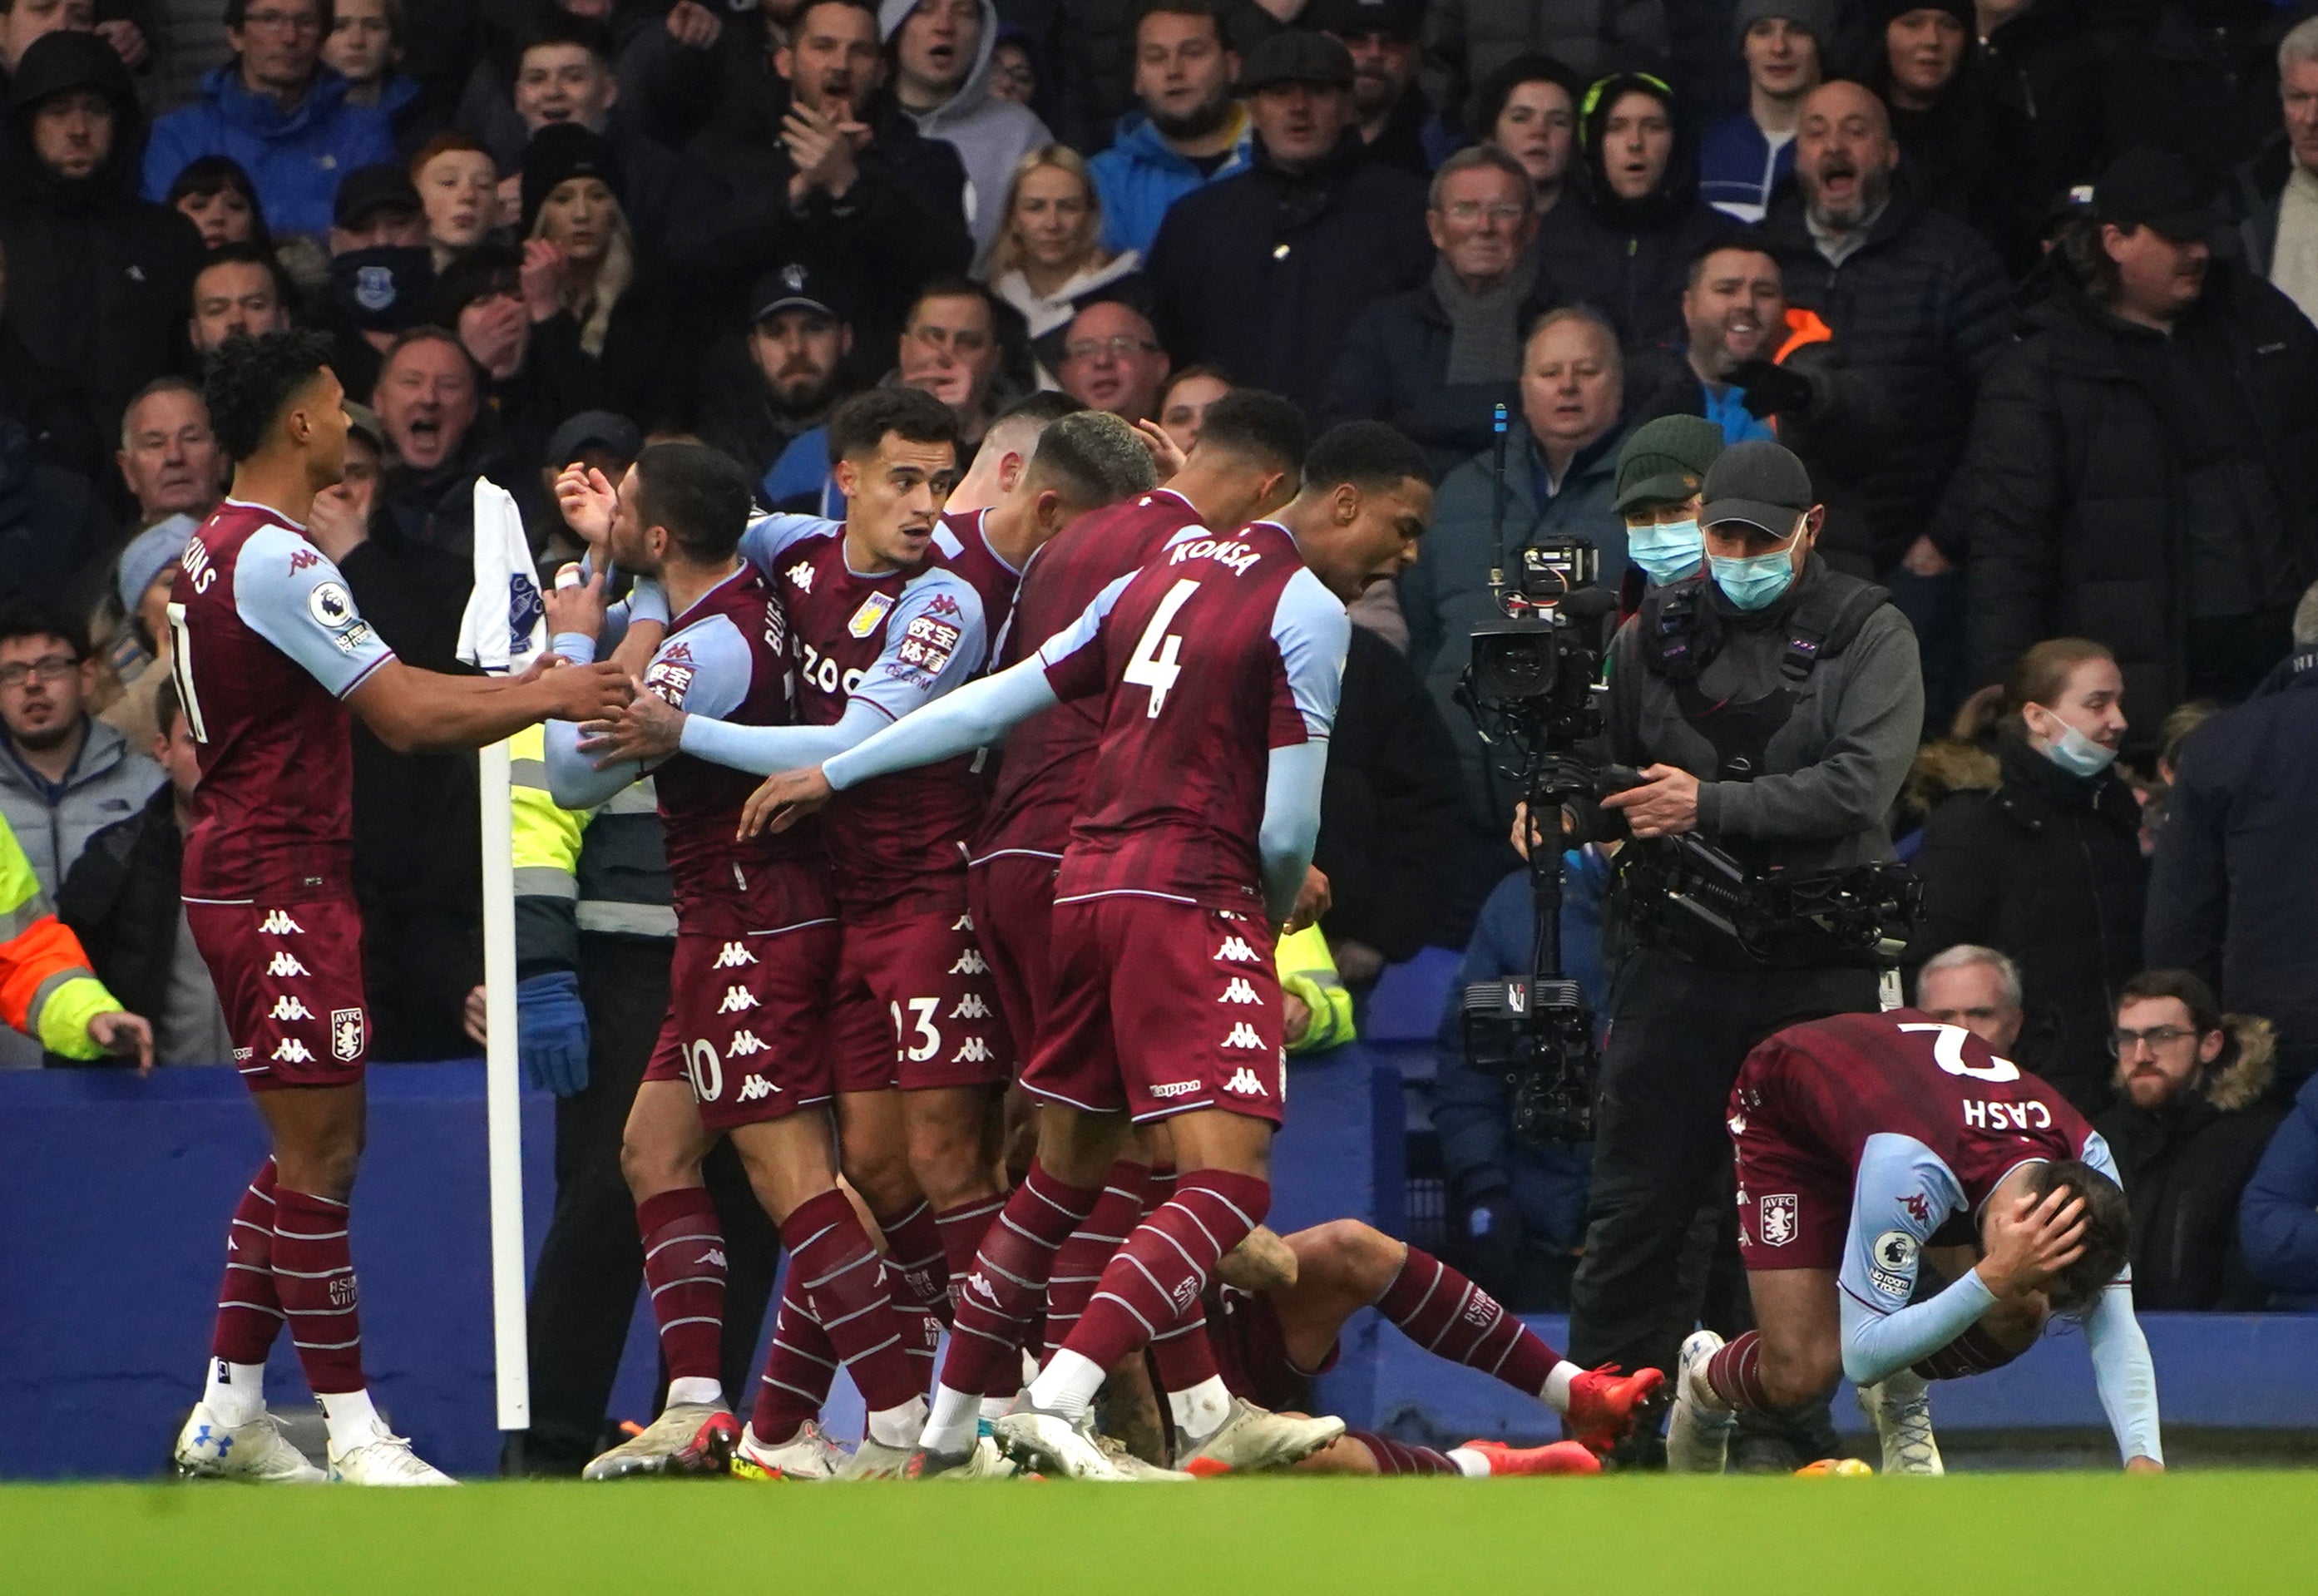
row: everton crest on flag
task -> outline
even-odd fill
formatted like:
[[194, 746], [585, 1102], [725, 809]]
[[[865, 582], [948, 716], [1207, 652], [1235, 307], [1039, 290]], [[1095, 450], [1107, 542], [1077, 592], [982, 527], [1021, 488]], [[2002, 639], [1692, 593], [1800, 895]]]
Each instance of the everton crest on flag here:
[[521, 672], [545, 646], [544, 605], [518, 511], [512, 498], [496, 484], [479, 479], [473, 489], [474, 586], [462, 620], [457, 657], [492, 674]]

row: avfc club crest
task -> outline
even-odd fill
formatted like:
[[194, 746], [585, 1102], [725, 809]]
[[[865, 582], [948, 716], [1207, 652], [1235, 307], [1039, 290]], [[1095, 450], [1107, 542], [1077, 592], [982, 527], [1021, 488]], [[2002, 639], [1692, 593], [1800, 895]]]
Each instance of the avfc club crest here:
[[1792, 1242], [1799, 1232], [1799, 1199], [1795, 1194], [1773, 1194], [1763, 1196], [1758, 1202], [1758, 1233], [1760, 1241], [1766, 1246], [1781, 1246]]
[[334, 1009], [330, 1017], [330, 1037], [332, 1056], [340, 1063], [351, 1063], [360, 1058], [364, 1051], [365, 1025], [364, 1012], [360, 1008]]

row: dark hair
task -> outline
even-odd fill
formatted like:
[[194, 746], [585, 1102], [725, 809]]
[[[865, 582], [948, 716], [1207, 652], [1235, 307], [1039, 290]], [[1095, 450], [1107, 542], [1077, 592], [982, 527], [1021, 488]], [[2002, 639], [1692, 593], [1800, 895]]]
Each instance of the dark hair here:
[[157, 730], [163, 740], [166, 740], [172, 736], [175, 726], [182, 715], [182, 704], [174, 672], [165, 671], [154, 695], [154, 712]]
[[1309, 427], [1301, 408], [1279, 395], [1260, 389], [1235, 388], [1210, 404], [1204, 414], [1196, 447], [1203, 451], [1226, 451], [1295, 476], [1302, 473], [1311, 444]]
[[61, 609], [45, 601], [26, 596], [14, 598], [0, 605], [0, 643], [31, 638], [55, 637], [66, 642], [76, 662], [87, 659], [90, 650], [85, 631], [75, 625]]
[[958, 419], [947, 405], [923, 390], [901, 387], [878, 388], [858, 394], [839, 405], [827, 424], [831, 463], [853, 456], [874, 454], [886, 435], [894, 434], [911, 443], [957, 444], [959, 435]]
[[271, 238], [263, 202], [245, 168], [231, 157], [220, 154], [199, 157], [182, 168], [166, 192], [164, 203], [173, 211], [184, 197], [209, 198], [229, 189], [239, 194], [250, 207], [252, 217], [252, 243], [270, 247]]
[[636, 457], [637, 512], [644, 527], [664, 527], [687, 559], [704, 564], [730, 557], [745, 529], [753, 504], [752, 484], [742, 468], [722, 452], [697, 443], [672, 442], [648, 445]]
[[244, 334], [232, 336], [209, 357], [202, 390], [215, 435], [231, 459], [239, 463], [256, 453], [294, 395], [332, 364], [333, 350], [329, 337], [319, 333], [293, 328], [253, 338]]
[[279, 304], [287, 311], [294, 312], [298, 302], [293, 281], [270, 249], [254, 243], [225, 244], [208, 252], [196, 263], [188, 286], [189, 304], [197, 309], [199, 279], [215, 267], [230, 265], [256, 265], [265, 270]]
[[535, 49], [553, 46], [579, 46], [591, 52], [609, 71], [616, 59], [610, 36], [603, 24], [592, 19], [578, 16], [553, 4], [543, 5], [528, 28], [520, 36], [514, 60], [519, 71], [522, 56]]
[[[250, 0], [226, 0], [223, 16], [223, 26], [228, 29], [244, 28]], [[320, 38], [326, 39], [335, 27], [334, 0], [318, 0]]]
[[2113, 1179], [2081, 1161], [2072, 1159], [2044, 1161], [2030, 1167], [2029, 1195], [2039, 1200], [2058, 1188], [2068, 1188], [2084, 1200], [2082, 1254], [2047, 1285], [2046, 1291], [2053, 1313], [2081, 1315], [2097, 1303], [2101, 1293], [2126, 1266], [2130, 1252], [2131, 1212], [2123, 1191]]
[[2078, 666], [2093, 660], [2115, 661], [2114, 653], [2106, 644], [2082, 638], [2060, 638], [2044, 640], [2022, 651], [2007, 679], [2006, 705], [2008, 713], [2017, 717], [2029, 704], [2050, 705], [2066, 687], [2068, 678]]
[[433, 295], [432, 318], [445, 327], [454, 327], [463, 310], [479, 300], [497, 293], [519, 294], [522, 255], [514, 246], [487, 241], [451, 263], [436, 280]]
[[935, 298], [972, 298], [981, 300], [991, 309], [994, 334], [997, 330], [997, 318], [1002, 300], [985, 284], [963, 276], [937, 276], [926, 282], [908, 301], [903, 318], [905, 326], [923, 302]]
[[443, 343], [458, 351], [481, 386], [480, 370], [454, 331], [437, 325], [420, 323], [396, 335], [379, 357], [378, 372], [382, 374], [406, 348], [427, 343]]
[[1141, 22], [1155, 13], [1205, 18], [1212, 24], [1218, 44], [1226, 50], [1233, 48], [1229, 26], [1229, 14], [1222, 0], [1141, 0], [1132, 8], [1127, 35], [1129, 73], [1133, 70], [1133, 55], [1139, 40]]
[[1066, 417], [1081, 413], [1090, 408], [1083, 402], [1059, 390], [1040, 390], [1014, 404], [994, 419], [992, 429], [1013, 421], [1029, 421], [1044, 427]]
[[1072, 503], [1085, 509], [1107, 506], [1149, 490], [1157, 485], [1155, 466], [1137, 431], [1115, 415], [1088, 409], [1054, 420], [1041, 433], [1029, 469], [1059, 490]]
[[1188, 381], [1202, 379], [1217, 381], [1231, 390], [1239, 385], [1222, 364], [1211, 362], [1202, 362], [1172, 369], [1162, 387], [1161, 395], [1163, 405], [1166, 398], [1176, 387]]
[[[1384, 423], [1358, 419], [1335, 426], [1313, 442], [1304, 460], [1302, 481], [1305, 489], [1326, 489], [1348, 483], [1366, 490], [1388, 490], [1411, 479], [1431, 484], [1433, 472], [1423, 452], [1397, 430]], [[1223, 401], [1219, 401], [1202, 426], [1202, 443]]]
[[1728, 251], [1746, 252], [1768, 257], [1780, 270], [1783, 281], [1783, 265], [1764, 235], [1752, 228], [1731, 228], [1713, 233], [1692, 254], [1685, 286], [1694, 291], [1702, 278], [1705, 263], [1715, 255]]
[[2179, 969], [2146, 970], [2127, 980], [2117, 991], [2116, 1008], [2119, 1012], [2126, 1003], [2172, 999], [2181, 1002], [2191, 1016], [2191, 1023], [2200, 1037], [2215, 1030], [2228, 1031], [2227, 1020], [2212, 989], [2194, 973]]
[[[878, 20], [878, 6], [876, 0], [804, 0], [788, 23], [788, 39], [792, 46], [810, 13], [822, 5], [835, 4], [861, 12], [868, 15], [875, 26]], [[882, 27], [878, 32], [882, 40]]]
[[1475, 89], [1465, 108], [1466, 130], [1479, 140], [1492, 139], [1495, 124], [1515, 89], [1526, 83], [1542, 81], [1559, 85], [1568, 95], [1574, 121], [1586, 91], [1586, 82], [1575, 69], [1550, 54], [1532, 53], [1514, 57], [1487, 75]]

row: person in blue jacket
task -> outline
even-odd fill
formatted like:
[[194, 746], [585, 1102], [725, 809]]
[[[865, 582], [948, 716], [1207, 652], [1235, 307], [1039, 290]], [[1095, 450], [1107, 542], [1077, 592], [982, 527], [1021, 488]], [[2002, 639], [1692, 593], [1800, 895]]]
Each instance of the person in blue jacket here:
[[1217, 0], [1163, 0], [1146, 8], [1136, 24], [1134, 90], [1141, 106], [1120, 118], [1113, 144], [1088, 163], [1102, 206], [1104, 247], [1115, 253], [1133, 249], [1147, 257], [1167, 208], [1187, 193], [1247, 170], [1252, 159], [1253, 124], [1232, 92], [1239, 61], [1227, 40], [1222, 8]]
[[274, 234], [328, 235], [337, 183], [346, 172], [397, 159], [391, 115], [384, 106], [349, 103], [347, 79], [321, 64], [321, 51], [330, 22], [328, 0], [226, 0], [224, 24], [234, 58], [202, 76], [200, 99], [156, 121], [145, 155], [143, 185], [147, 198], [160, 202], [183, 167], [202, 156], [224, 155], [239, 163], [255, 185], [267, 224]]
[[2274, 1292], [2273, 1306], [2318, 1312], [2318, 1077], [2314, 1077], [2298, 1093], [2290, 1112], [2276, 1130], [2240, 1201], [2239, 1246], [2247, 1269], [2256, 1282]]

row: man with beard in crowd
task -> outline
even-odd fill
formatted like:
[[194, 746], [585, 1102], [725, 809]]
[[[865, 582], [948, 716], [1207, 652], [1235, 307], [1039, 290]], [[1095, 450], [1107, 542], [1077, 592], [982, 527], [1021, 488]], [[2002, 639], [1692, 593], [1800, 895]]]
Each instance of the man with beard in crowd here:
[[1185, 193], [1245, 171], [1253, 157], [1253, 122], [1233, 96], [1240, 63], [1227, 39], [1224, 8], [1218, 0], [1157, 0], [1145, 8], [1134, 29], [1134, 91], [1141, 107], [1122, 117], [1112, 145], [1089, 161], [1104, 218], [1103, 247], [1115, 252], [1132, 249], [1147, 256], [1167, 209]]
[[702, 439], [741, 462], [769, 503], [781, 498], [765, 478], [794, 441], [822, 425], [832, 405], [850, 390], [840, 371], [853, 345], [853, 331], [842, 287], [833, 274], [801, 259], [786, 264], [759, 279], [751, 292], [749, 327], [744, 336], [745, 363], [738, 361], [703, 406], [699, 429]]

